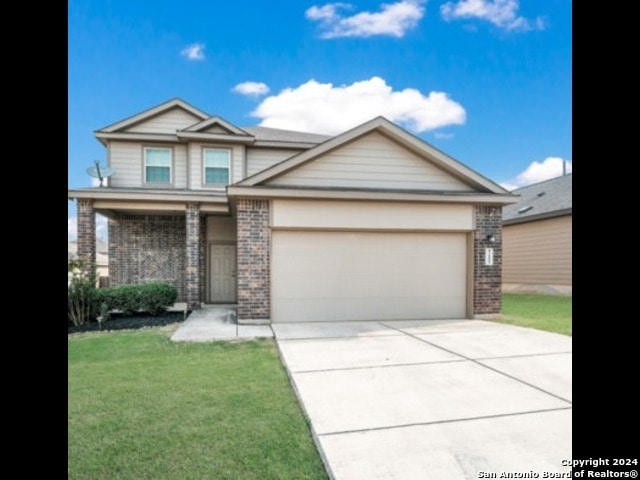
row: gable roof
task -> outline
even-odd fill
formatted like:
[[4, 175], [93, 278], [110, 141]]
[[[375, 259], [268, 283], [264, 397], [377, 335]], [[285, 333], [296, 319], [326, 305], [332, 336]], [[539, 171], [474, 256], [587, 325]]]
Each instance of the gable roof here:
[[175, 98], [137, 114], [120, 121], [98, 130], [97, 132], [108, 133], [112, 133], [126, 128], [167, 111], [177, 107], [182, 109], [204, 120], [210, 117], [209, 115], [178, 98]]
[[[300, 132], [263, 127], [239, 127], [216, 115], [211, 116], [178, 98], [175, 98], [137, 114], [102, 128], [94, 132], [95, 137], [105, 146], [108, 139], [174, 142], [188, 139], [250, 144], [258, 146], [307, 149], [331, 137], [328, 136], [304, 132]], [[135, 130], [140, 125], [175, 109], [179, 109], [198, 120], [188, 126], [169, 131], [147, 131]]]
[[235, 184], [239, 187], [263, 185], [272, 180], [327, 153], [369, 133], [377, 131], [422, 157], [427, 157], [432, 163], [453, 176], [481, 191], [503, 195], [511, 193], [499, 185], [478, 173], [429, 144], [408, 132], [382, 116], [379, 116], [369, 121], [330, 139], [310, 149], [296, 155]]
[[212, 116], [186, 128], [180, 131], [183, 132], [201, 132], [206, 130], [216, 125], [221, 127], [228, 132], [232, 134], [243, 135], [248, 135], [248, 133], [242, 129], [230, 123], [218, 116]]
[[513, 190], [514, 194], [520, 195], [519, 202], [503, 207], [503, 223], [506, 225], [572, 214], [572, 174], [565, 175]]
[[257, 142], [284, 142], [317, 144], [325, 141], [331, 138], [332, 136], [313, 133], [295, 131], [271, 128], [269, 127], [254, 126], [250, 127], [243, 127], [244, 131], [254, 136]]

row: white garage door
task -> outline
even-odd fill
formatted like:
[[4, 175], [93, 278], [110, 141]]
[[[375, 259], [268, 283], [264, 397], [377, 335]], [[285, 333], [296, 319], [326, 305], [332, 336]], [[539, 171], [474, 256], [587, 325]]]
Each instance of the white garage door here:
[[369, 320], [466, 318], [466, 295], [467, 251], [465, 234], [455, 233], [304, 232], [275, 231], [273, 235], [272, 278], [272, 322], [279, 322]]

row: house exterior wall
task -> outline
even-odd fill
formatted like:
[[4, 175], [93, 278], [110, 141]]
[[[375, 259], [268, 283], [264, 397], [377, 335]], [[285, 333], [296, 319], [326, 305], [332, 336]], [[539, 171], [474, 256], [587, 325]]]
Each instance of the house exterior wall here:
[[[109, 179], [109, 187], [144, 187], [144, 147], [168, 147], [173, 149], [172, 183], [168, 188], [187, 188], [187, 146], [182, 144], [161, 143], [127, 142], [110, 140], [108, 152], [109, 165], [116, 172]], [[158, 187], [157, 183], [154, 187]]]
[[299, 153], [304, 150], [298, 149], [285, 149], [265, 148], [247, 147], [246, 152], [247, 176], [253, 175]]
[[186, 302], [186, 279], [185, 275], [186, 259], [185, 239], [186, 237], [185, 216], [129, 215], [122, 215], [109, 220], [109, 285], [136, 284], [158, 281], [166, 282], [175, 286], [178, 291], [178, 302]]
[[83, 199], [78, 200], [77, 213], [78, 217], [77, 232], [78, 237], [77, 242], [77, 256], [87, 262], [86, 268], [91, 271], [95, 268], [96, 262], [96, 223], [95, 212], [92, 200]]
[[176, 107], [130, 127], [126, 130], [127, 132], [144, 133], [169, 134], [175, 133], [176, 129], [184, 129], [200, 121], [201, 119], [181, 108]]
[[202, 292], [201, 287], [202, 280], [201, 269], [201, 251], [202, 247], [201, 236], [202, 231], [199, 204], [197, 203], [188, 203], [186, 206], [186, 245], [185, 268], [185, 295], [188, 308], [192, 310], [199, 309], [201, 296]]
[[269, 185], [287, 186], [381, 188], [407, 190], [411, 189], [445, 191], [472, 191], [471, 187], [377, 132], [372, 132], [309, 163], [270, 181]]
[[206, 217], [206, 232], [205, 234], [207, 242], [235, 242], [237, 238], [237, 228], [236, 219], [231, 216], [216, 216], [212, 215]]
[[[473, 238], [473, 315], [493, 315], [501, 313], [501, 278], [502, 256], [502, 219], [501, 206], [475, 206], [475, 230]], [[485, 258], [487, 248], [493, 249], [493, 265], [486, 265]], [[486, 239], [487, 235], [494, 235], [496, 240], [492, 243]]]
[[353, 229], [416, 230], [441, 231], [471, 231], [473, 227], [473, 208], [469, 205], [437, 204], [385, 202], [346, 201], [287, 200], [273, 200], [273, 228], [312, 228], [321, 229], [326, 228]]
[[238, 308], [237, 315], [238, 323], [268, 323], [270, 319], [271, 306], [270, 299], [270, 271], [271, 231], [269, 227], [270, 219], [270, 201], [241, 198], [238, 198], [236, 203], [237, 215], [237, 260], [238, 272], [237, 294]]
[[214, 148], [227, 149], [231, 151], [231, 174], [230, 183], [234, 183], [243, 179], [245, 150], [244, 145], [234, 145], [219, 143], [212, 143], [190, 142], [188, 147], [189, 155], [189, 181], [190, 189], [195, 190], [218, 190], [223, 191], [225, 187], [213, 187], [203, 185], [203, 148]]
[[511, 284], [535, 284], [572, 286], [572, 215], [565, 216], [504, 226], [503, 231], [503, 282]]

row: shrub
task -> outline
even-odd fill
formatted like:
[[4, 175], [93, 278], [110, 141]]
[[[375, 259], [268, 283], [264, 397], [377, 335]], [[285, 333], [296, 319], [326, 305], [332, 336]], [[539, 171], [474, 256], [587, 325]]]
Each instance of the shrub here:
[[101, 305], [106, 304], [108, 310], [117, 310], [121, 311], [126, 315], [130, 315], [136, 312], [147, 312], [153, 315], [157, 315], [163, 312], [174, 303], [177, 297], [177, 289], [170, 284], [159, 282], [136, 285], [123, 285], [112, 287], [99, 289], [95, 291], [95, 301], [97, 305]]
[[83, 259], [68, 259], [68, 320], [75, 326], [83, 325], [96, 317], [96, 305], [94, 301], [94, 297], [96, 277], [96, 272], [91, 270], [87, 266], [87, 262]]

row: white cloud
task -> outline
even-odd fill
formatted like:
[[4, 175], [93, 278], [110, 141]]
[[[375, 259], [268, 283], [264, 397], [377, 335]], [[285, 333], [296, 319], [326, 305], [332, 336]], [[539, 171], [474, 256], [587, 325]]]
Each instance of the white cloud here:
[[201, 43], [195, 43], [188, 46], [181, 50], [180, 54], [185, 57], [189, 60], [196, 61], [200, 61], [205, 59], [204, 48], [205, 50], [205, 45]]
[[[108, 238], [108, 219], [102, 215], [96, 214], [96, 233], [99, 238], [106, 239]], [[77, 216], [68, 217], [68, 241], [77, 241]]]
[[386, 35], [400, 38], [410, 29], [415, 27], [424, 14], [426, 0], [403, 0], [390, 4], [382, 4], [379, 12], [361, 12], [351, 16], [343, 16], [338, 13], [338, 9], [353, 9], [352, 5], [345, 3], [330, 3], [319, 7], [315, 5], [306, 10], [305, 15], [307, 19], [320, 22], [323, 32], [320, 36], [325, 39], [343, 37], [368, 37], [376, 35]]
[[511, 180], [500, 184], [507, 190], [511, 190], [560, 176], [563, 174], [563, 163], [566, 161], [566, 173], [572, 173], [572, 164], [571, 160], [567, 160], [560, 157], [548, 157], [541, 162], [534, 161], [521, 173]]
[[265, 83], [259, 82], [248, 81], [240, 83], [233, 87], [232, 91], [244, 95], [251, 96], [255, 97], [267, 94], [270, 90], [268, 86]]
[[73, 241], [77, 239], [77, 217], [69, 217], [68, 220], [68, 241]]
[[335, 86], [330, 83], [320, 83], [312, 79], [298, 87], [284, 89], [279, 94], [266, 97], [250, 115], [262, 119], [261, 126], [319, 133], [332, 134], [340, 133], [381, 115], [416, 132], [421, 132], [456, 124], [464, 124], [466, 117], [466, 111], [460, 104], [449, 98], [448, 93], [433, 91], [424, 96], [418, 89], [408, 88], [396, 92], [381, 77], [375, 77], [348, 85]]
[[540, 30], [544, 29], [545, 26], [543, 18], [539, 17], [532, 21], [518, 15], [519, 4], [519, 0], [460, 0], [456, 2], [448, 2], [440, 6], [441, 16], [447, 21], [461, 19], [478, 19], [487, 21], [495, 25], [508, 31], [527, 31], [535, 29]]
[[451, 139], [455, 136], [454, 135], [453, 133], [440, 132], [436, 132], [435, 131], [434, 136], [436, 139]]

